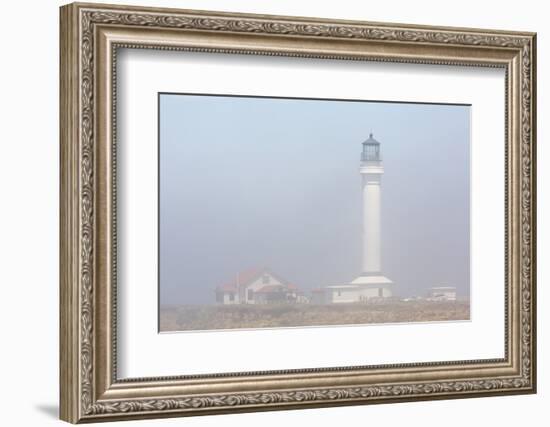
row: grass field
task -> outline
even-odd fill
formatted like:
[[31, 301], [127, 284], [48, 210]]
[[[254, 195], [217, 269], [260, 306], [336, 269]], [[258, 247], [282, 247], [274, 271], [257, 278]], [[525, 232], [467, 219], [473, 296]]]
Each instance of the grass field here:
[[453, 302], [416, 300], [414, 301], [394, 301], [371, 304], [334, 304], [324, 305], [302, 304], [266, 305], [195, 305], [161, 307], [160, 316], [160, 332], [199, 330], [267, 328], [282, 327], [339, 325], [385, 323], [422, 322], [437, 321], [470, 320], [470, 305], [468, 300]]

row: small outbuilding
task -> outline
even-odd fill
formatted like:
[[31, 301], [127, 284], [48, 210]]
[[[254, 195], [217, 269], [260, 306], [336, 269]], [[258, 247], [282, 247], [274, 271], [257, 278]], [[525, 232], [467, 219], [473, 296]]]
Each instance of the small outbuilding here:
[[429, 295], [428, 299], [436, 301], [456, 301], [457, 297], [456, 292], [456, 288], [448, 286], [440, 286], [438, 287], [433, 287], [429, 289]]

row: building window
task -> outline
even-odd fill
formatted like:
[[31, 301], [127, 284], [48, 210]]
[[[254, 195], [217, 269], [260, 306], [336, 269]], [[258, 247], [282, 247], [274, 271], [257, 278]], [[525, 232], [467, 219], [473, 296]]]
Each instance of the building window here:
[[269, 284], [270, 280], [269, 275], [265, 274], [262, 277], [262, 284]]
[[378, 295], [379, 297], [383, 297], [383, 288], [379, 288], [378, 291]]
[[341, 291], [339, 291], [341, 290], [337, 291], [337, 296], [340, 297], [341, 295]]
[[231, 293], [229, 295], [229, 301], [232, 301], [230, 302], [234, 301], [234, 295], [235, 294]]
[[253, 300], [253, 296], [254, 292], [252, 289], [249, 289], [247, 292], [247, 299], [249, 300]]

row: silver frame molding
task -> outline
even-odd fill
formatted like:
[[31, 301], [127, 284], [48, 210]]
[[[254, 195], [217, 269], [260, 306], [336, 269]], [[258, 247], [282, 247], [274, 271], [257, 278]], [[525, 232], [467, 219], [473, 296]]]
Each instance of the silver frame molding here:
[[[75, 3], [61, 7], [60, 66], [61, 211], [60, 229], [60, 418], [71, 423], [346, 405], [529, 393], [536, 392], [536, 185], [535, 104], [536, 35], [532, 33], [348, 21]], [[500, 67], [506, 70], [506, 86], [502, 92], [506, 100], [505, 183], [505, 295], [505, 355], [503, 359], [310, 369], [121, 380], [117, 378], [116, 357], [116, 61], [118, 48], [179, 50], [368, 61]]]

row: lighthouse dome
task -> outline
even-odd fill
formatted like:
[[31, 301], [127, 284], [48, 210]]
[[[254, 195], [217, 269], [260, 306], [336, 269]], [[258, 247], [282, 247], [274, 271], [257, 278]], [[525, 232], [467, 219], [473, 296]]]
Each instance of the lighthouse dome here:
[[362, 143], [363, 149], [361, 155], [361, 161], [366, 162], [379, 161], [381, 160], [380, 153], [380, 142], [375, 139], [374, 138], [372, 133], [370, 133], [369, 138]]
[[369, 136], [369, 138], [364, 141], [363, 144], [364, 145], [369, 144], [376, 145], [380, 145], [380, 142], [376, 140], [373, 136], [373, 133], [370, 133]]

